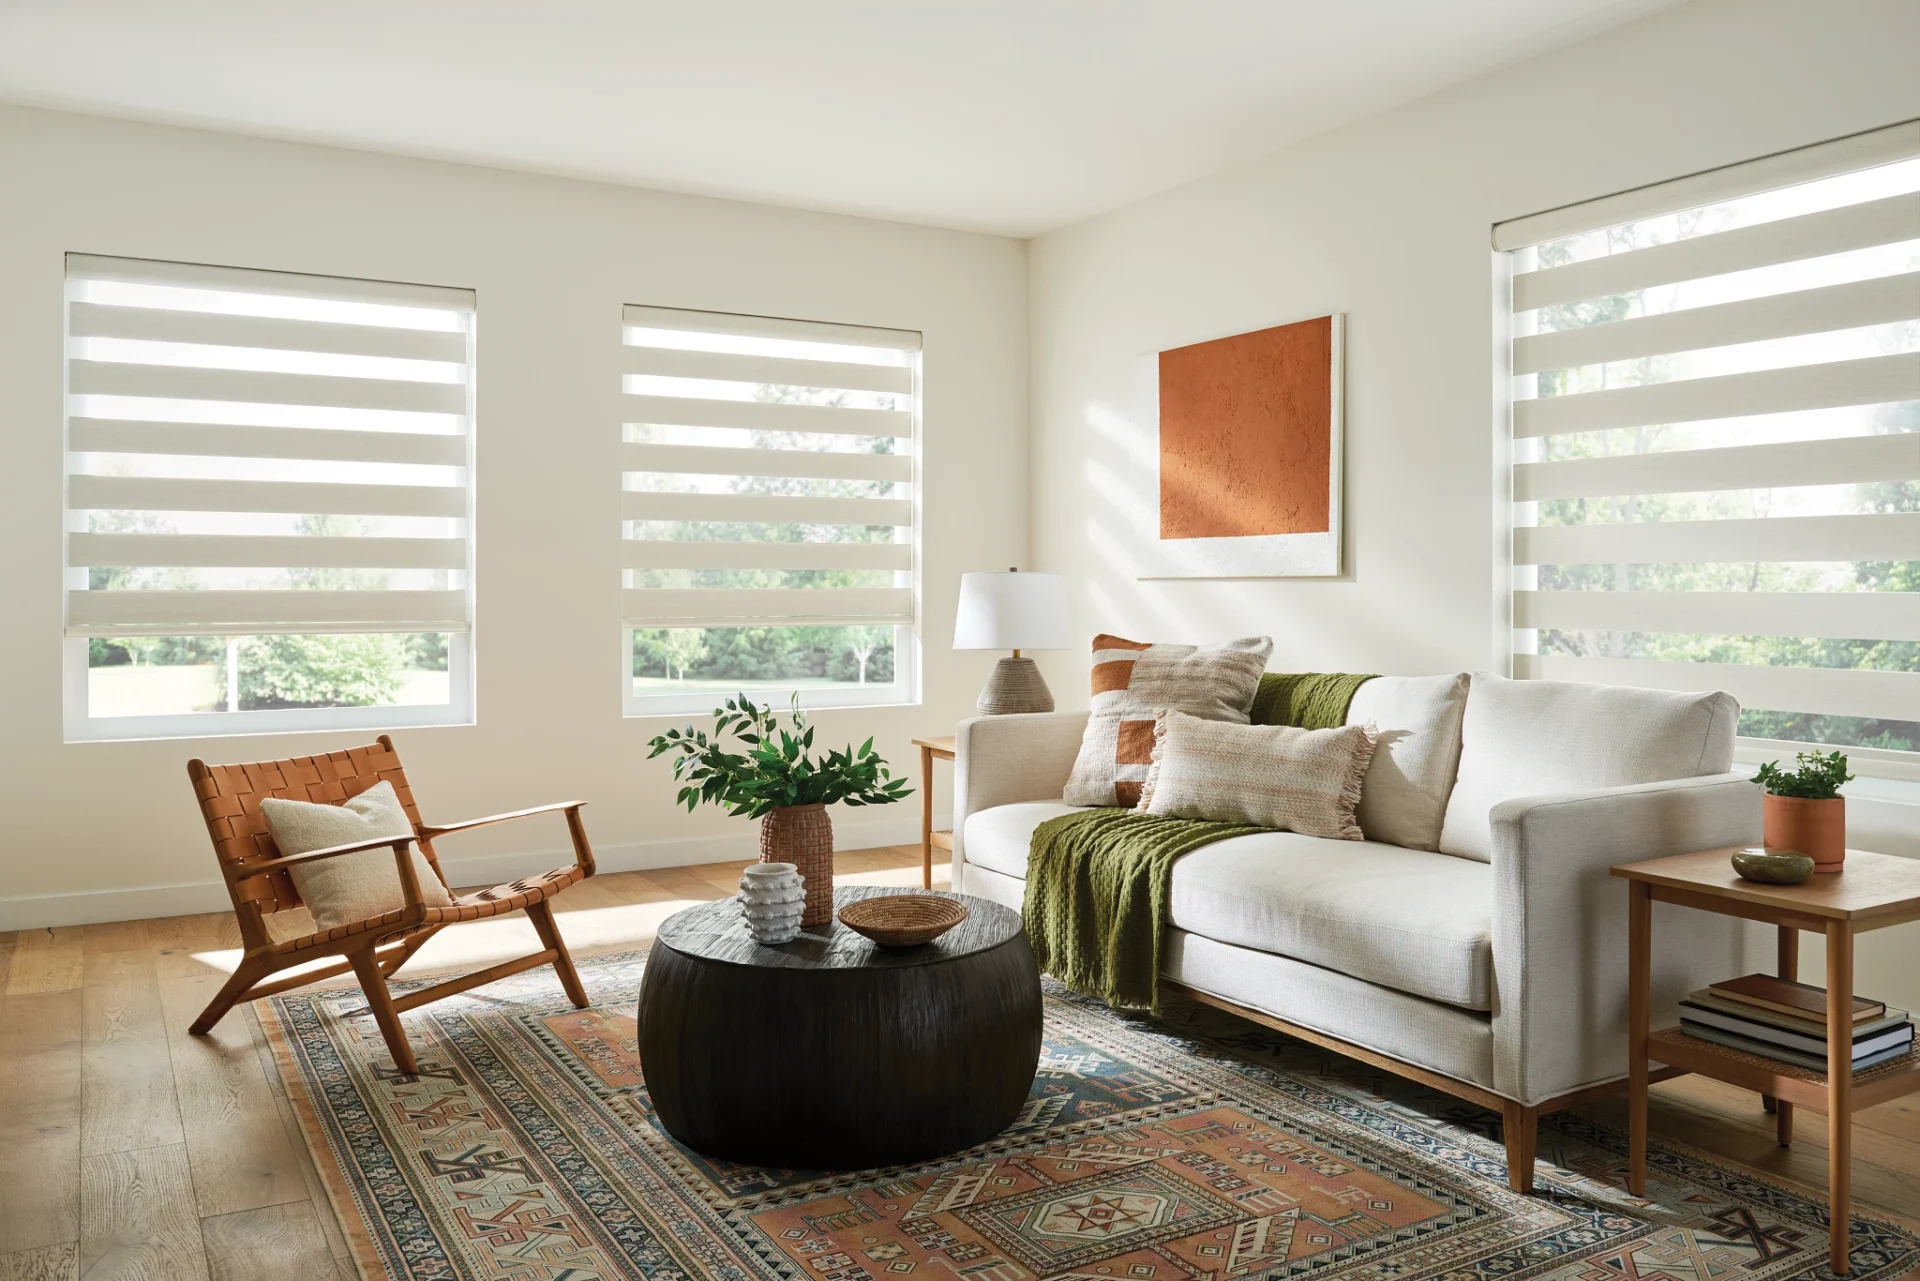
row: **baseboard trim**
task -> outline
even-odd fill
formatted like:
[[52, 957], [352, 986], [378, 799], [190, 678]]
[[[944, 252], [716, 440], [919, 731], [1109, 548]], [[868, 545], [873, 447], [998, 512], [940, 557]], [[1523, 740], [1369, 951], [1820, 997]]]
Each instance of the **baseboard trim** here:
[[[222, 881], [209, 881], [0, 898], [0, 932], [63, 927], [230, 910], [231, 904]], [[595, 845], [596, 866], [602, 872], [641, 871], [667, 867], [747, 860], [758, 856], [758, 825], [741, 822], [726, 834]], [[572, 850], [558, 846], [506, 854], [444, 858], [444, 868], [454, 884], [464, 886], [498, 884], [571, 862]], [[836, 847], [850, 849], [919, 843], [918, 816], [850, 819], [835, 815]]]

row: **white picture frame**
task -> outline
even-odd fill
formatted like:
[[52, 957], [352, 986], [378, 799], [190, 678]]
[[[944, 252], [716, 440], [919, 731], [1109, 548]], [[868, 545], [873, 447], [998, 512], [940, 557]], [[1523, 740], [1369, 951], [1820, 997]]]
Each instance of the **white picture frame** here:
[[1176, 579], [1303, 577], [1338, 577], [1343, 571], [1344, 312], [1331, 314], [1331, 331], [1328, 496], [1329, 528], [1323, 532], [1285, 534], [1164, 539], [1159, 537], [1160, 457], [1160, 401], [1158, 352], [1139, 361], [1140, 420], [1146, 425], [1150, 475], [1146, 489], [1153, 497], [1153, 508], [1138, 530], [1134, 550], [1134, 577], [1139, 580]]

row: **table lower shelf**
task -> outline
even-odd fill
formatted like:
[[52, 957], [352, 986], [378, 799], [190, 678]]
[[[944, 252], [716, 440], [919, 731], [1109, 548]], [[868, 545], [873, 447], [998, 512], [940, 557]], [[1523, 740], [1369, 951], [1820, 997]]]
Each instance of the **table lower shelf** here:
[[928, 833], [927, 841], [933, 848], [951, 852], [953, 848], [953, 833], [949, 830], [935, 830]]
[[[1667, 1028], [1650, 1033], [1647, 1053], [1650, 1059], [1790, 1102], [1826, 1110], [1828, 1074], [1753, 1054], [1689, 1035], [1679, 1028]], [[1903, 1056], [1852, 1074], [1851, 1111], [1856, 1111], [1920, 1089], [1920, 1041]]]

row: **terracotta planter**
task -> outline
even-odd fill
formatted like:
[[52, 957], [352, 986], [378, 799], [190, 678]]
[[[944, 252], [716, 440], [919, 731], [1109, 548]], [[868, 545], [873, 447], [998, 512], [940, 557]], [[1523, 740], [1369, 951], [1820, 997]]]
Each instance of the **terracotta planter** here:
[[830, 818], [823, 804], [776, 808], [761, 818], [761, 862], [766, 863], [780, 862], [793, 864], [805, 883], [805, 909], [800, 922], [804, 928], [830, 923], [833, 917], [833, 838]]
[[1846, 849], [1845, 801], [1843, 797], [1817, 799], [1779, 796], [1768, 793], [1763, 796], [1763, 840], [1766, 848], [1796, 850], [1813, 858], [1816, 872], [1838, 872], [1844, 864]]

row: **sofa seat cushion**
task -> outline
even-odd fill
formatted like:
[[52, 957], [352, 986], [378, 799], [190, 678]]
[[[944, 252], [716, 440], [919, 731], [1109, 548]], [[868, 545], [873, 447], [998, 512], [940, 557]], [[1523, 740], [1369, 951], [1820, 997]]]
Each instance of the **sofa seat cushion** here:
[[[1417, 996], [1476, 1010], [1491, 1009], [1492, 868], [1479, 862], [1371, 842], [1335, 840], [1278, 831], [1233, 838], [1192, 852], [1174, 864], [1170, 917], [1175, 927], [1217, 941], [1290, 957]], [[1024, 881], [1032, 831], [1043, 821], [1083, 809], [1060, 802], [1030, 802], [992, 808], [969, 815], [962, 835], [965, 861]]]
[[999, 806], [968, 815], [962, 835], [965, 861], [1022, 880], [1026, 878], [1032, 832], [1039, 824], [1047, 820], [1093, 807], [1069, 805], [1061, 801], [1026, 802]]
[[1491, 868], [1477, 862], [1371, 842], [1340, 841], [1277, 831], [1234, 838], [1198, 849], [1174, 863], [1169, 914], [1176, 927], [1214, 940], [1291, 957], [1407, 993], [1477, 1010], [1491, 1009], [1491, 922], [1493, 899]]

